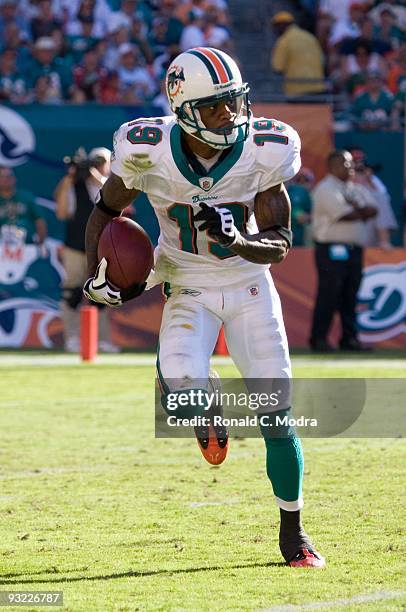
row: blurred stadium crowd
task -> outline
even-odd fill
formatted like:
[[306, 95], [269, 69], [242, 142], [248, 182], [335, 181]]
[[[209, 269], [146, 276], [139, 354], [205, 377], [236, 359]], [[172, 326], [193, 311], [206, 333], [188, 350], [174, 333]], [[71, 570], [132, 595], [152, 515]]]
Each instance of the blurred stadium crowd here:
[[353, 125], [362, 129], [399, 129], [404, 121], [404, 115], [406, 84], [406, 8], [404, 0], [357, 0], [296, 0], [295, 4], [301, 17], [300, 22], [304, 29], [312, 31], [322, 54], [323, 69], [326, 80], [324, 86], [319, 86], [318, 90], [328, 91], [339, 96], [341, 103], [337, 108], [343, 112], [342, 119], [350, 119]]
[[[104, 104], [155, 104], [169, 112], [162, 86], [164, 74], [171, 60], [181, 51], [194, 46], [213, 46], [234, 53], [227, 0], [0, 0], [0, 99], [16, 104], [35, 103], [75, 103], [98, 102]], [[363, 129], [399, 129], [404, 118], [406, 82], [406, 7], [402, 0], [377, 1], [371, 0], [293, 0], [285, 6], [293, 9], [294, 14], [287, 11], [278, 12], [271, 21], [277, 34], [272, 63], [274, 70], [281, 73], [286, 82], [285, 94], [337, 94], [339, 118]]]
[[16, 104], [36, 103], [51, 104], [67, 102], [80, 104], [88, 102], [134, 104], [158, 104], [167, 110], [166, 99], [161, 93], [161, 85], [167, 66], [180, 51], [195, 46], [213, 46], [231, 50], [231, 39], [228, 27], [228, 8], [225, 0], [186, 0], [182, 2], [175, 0], [0, 0], [0, 99]]

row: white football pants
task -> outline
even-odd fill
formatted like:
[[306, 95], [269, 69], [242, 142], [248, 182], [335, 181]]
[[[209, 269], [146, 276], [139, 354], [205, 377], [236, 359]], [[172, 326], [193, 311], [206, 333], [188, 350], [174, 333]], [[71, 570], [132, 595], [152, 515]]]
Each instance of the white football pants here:
[[221, 325], [224, 324], [225, 337], [230, 355], [243, 378], [291, 378], [291, 366], [279, 295], [276, 290], [270, 272], [261, 274], [248, 284], [237, 284], [224, 287], [202, 288], [198, 286], [171, 287], [171, 296], [165, 305], [160, 333], [158, 358], [161, 374], [164, 379], [207, 379], [209, 372], [209, 362], [215, 347]]

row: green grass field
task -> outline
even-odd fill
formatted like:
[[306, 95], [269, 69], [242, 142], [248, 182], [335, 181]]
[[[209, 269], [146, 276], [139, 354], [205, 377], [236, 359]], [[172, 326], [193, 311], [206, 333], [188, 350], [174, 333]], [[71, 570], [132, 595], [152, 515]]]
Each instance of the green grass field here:
[[[158, 440], [153, 438], [153, 365], [129, 365], [124, 356], [89, 366], [51, 356], [42, 363], [36, 356], [13, 363], [4, 352], [0, 357], [1, 492], [0, 590], [63, 590], [65, 610], [86, 612], [118, 610], [303, 610], [307, 609], [402, 610], [406, 605], [404, 533], [406, 444], [402, 439], [305, 439], [304, 525], [329, 563], [325, 571], [295, 570], [282, 565], [277, 542], [278, 512], [264, 468], [264, 447], [262, 439], [233, 439], [227, 461], [218, 469], [205, 463], [194, 440]], [[299, 357], [294, 362], [295, 376], [405, 376], [406, 360], [337, 361]], [[234, 375], [232, 365], [215, 367], [223, 375]]]

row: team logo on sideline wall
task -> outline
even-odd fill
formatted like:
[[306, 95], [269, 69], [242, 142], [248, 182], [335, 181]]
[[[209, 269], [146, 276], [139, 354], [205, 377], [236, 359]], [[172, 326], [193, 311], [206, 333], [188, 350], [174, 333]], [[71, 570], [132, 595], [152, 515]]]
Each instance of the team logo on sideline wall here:
[[406, 261], [398, 264], [386, 264], [369, 266], [365, 269], [360, 289], [358, 295], [358, 302], [360, 306], [360, 311], [357, 316], [358, 327], [361, 333], [361, 339], [366, 342], [377, 342], [389, 339], [406, 332]]
[[35, 135], [29, 123], [18, 113], [4, 106], [0, 106], [0, 166], [14, 167], [27, 163], [28, 155], [35, 150]]
[[49, 237], [47, 241], [47, 256], [41, 256], [36, 245], [20, 243], [18, 235], [11, 238], [11, 230], [1, 233], [0, 251], [0, 347], [18, 347], [22, 346], [49, 347], [59, 343], [62, 338], [62, 325], [59, 312], [60, 286], [64, 271], [59, 258], [60, 242]]
[[5, 300], [0, 303], [0, 347], [13, 347], [30, 346], [50, 348], [55, 345], [52, 336], [52, 327], [54, 323], [60, 316], [57, 303], [52, 303], [52, 300], [44, 301], [24, 297], [16, 298], [18, 297]]

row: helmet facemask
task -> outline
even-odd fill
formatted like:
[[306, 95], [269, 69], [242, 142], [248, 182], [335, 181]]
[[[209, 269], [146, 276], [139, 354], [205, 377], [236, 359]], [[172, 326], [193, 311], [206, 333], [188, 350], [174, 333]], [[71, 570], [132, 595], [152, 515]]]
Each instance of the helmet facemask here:
[[[179, 123], [182, 129], [199, 140], [217, 149], [223, 149], [231, 146], [237, 143], [245, 141], [248, 135], [250, 115], [251, 115], [249, 99], [248, 98], [249, 88], [245, 82], [241, 87], [217, 94], [204, 98], [184, 101], [176, 112]], [[213, 128], [209, 128], [203, 123], [199, 109], [203, 107], [213, 106], [220, 102], [225, 102], [233, 114], [233, 119], [231, 127]]]

